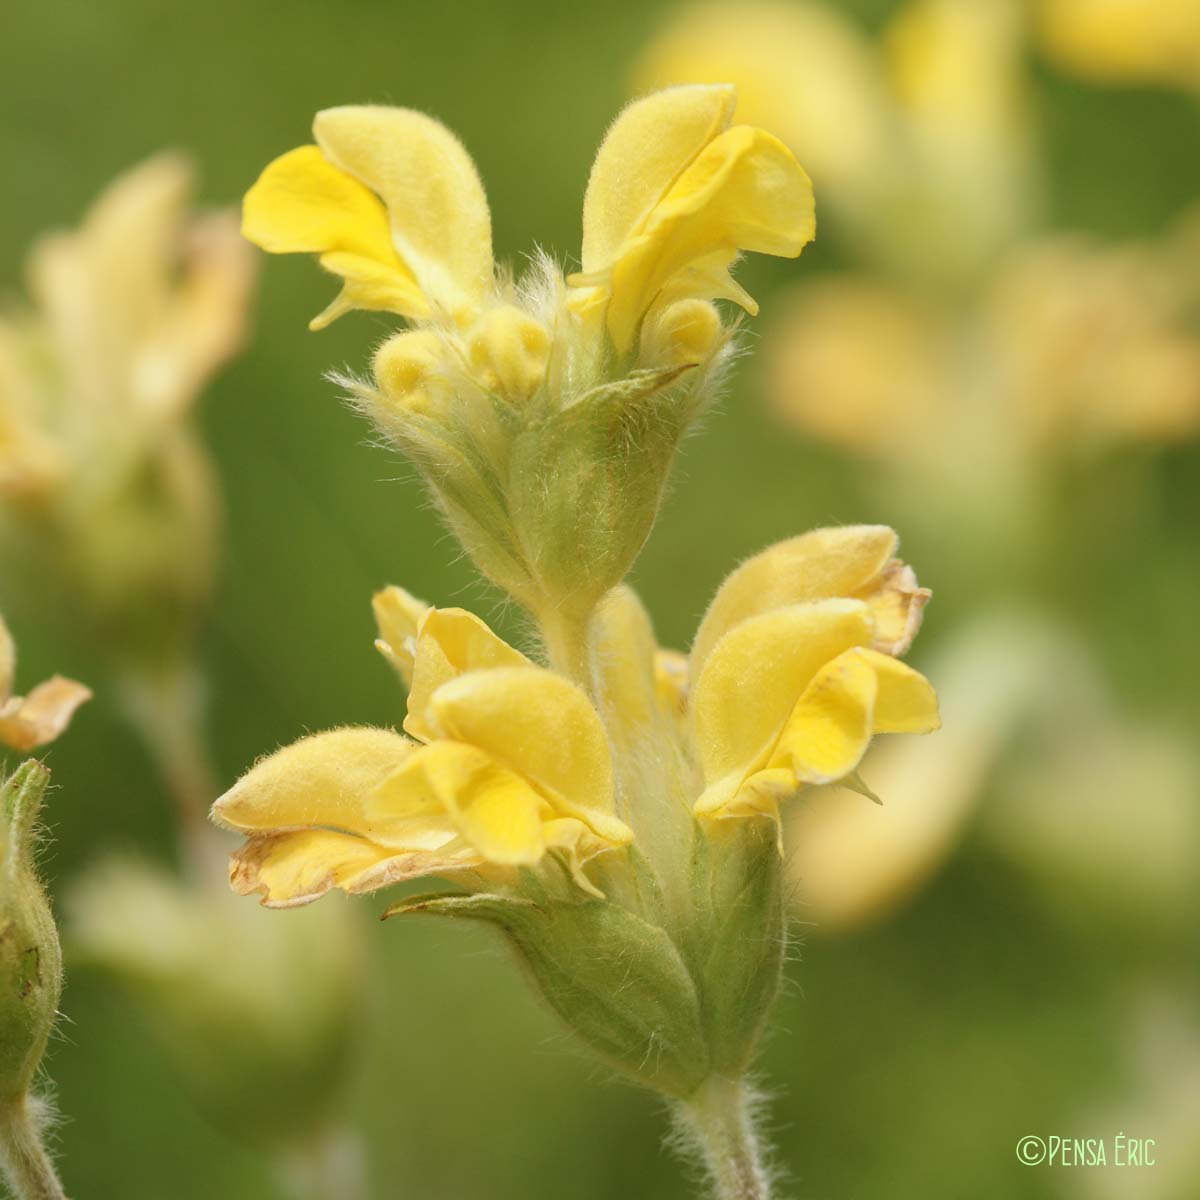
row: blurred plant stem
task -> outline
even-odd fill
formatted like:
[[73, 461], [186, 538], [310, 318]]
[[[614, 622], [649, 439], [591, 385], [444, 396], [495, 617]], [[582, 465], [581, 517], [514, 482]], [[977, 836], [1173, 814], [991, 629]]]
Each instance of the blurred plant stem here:
[[31, 1100], [23, 1095], [0, 1109], [0, 1163], [3, 1167], [5, 1177], [17, 1200], [65, 1200], [65, 1194], [52, 1164], [43, 1147], [34, 1115], [30, 1110]]
[[754, 1100], [743, 1081], [712, 1076], [688, 1101], [681, 1103], [678, 1114], [684, 1144], [695, 1149], [701, 1156], [711, 1184], [714, 1200], [771, 1200], [770, 1175], [764, 1163], [763, 1150], [754, 1127]]
[[[219, 792], [216, 771], [204, 735], [204, 708], [206, 689], [201, 673], [189, 662], [177, 662], [158, 668], [134, 669], [123, 674], [120, 693], [125, 713], [161, 772], [175, 807], [181, 852], [188, 877], [203, 879], [210, 876], [213, 865], [223, 861], [224, 855], [207, 820], [208, 807]], [[223, 868], [217, 875], [224, 878]]]
[[316, 1135], [303, 1145], [291, 1147], [278, 1157], [278, 1176], [287, 1195], [295, 1200], [364, 1200], [366, 1193], [363, 1149], [359, 1137], [344, 1129], [332, 1129]]

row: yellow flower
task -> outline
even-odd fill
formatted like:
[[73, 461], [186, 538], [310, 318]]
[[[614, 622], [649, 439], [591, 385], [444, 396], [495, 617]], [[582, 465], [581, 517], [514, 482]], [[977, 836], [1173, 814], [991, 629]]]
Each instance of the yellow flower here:
[[270, 164], [245, 198], [243, 232], [252, 242], [273, 253], [305, 252], [318, 254], [322, 267], [345, 280], [339, 297], [310, 323], [316, 330], [352, 309], [384, 310], [419, 319], [437, 313], [458, 321], [478, 310], [492, 285], [491, 215], [474, 164], [460, 142], [440, 123], [412, 110], [380, 106], [345, 106], [319, 112], [312, 127], [316, 143], [289, 152]]
[[1100, 81], [1123, 83], [1159, 82], [1194, 87], [1200, 86], [1200, 7], [1189, 0], [1039, 0], [1037, 7], [1042, 40], [1050, 55], [1068, 69]]
[[1016, 0], [909, 0], [889, 23], [878, 47], [834, 6], [761, 0], [734, 5], [701, 1], [679, 8], [638, 58], [632, 80], [635, 90], [713, 78], [731, 81], [743, 98], [748, 119], [773, 129], [810, 164], [823, 201], [853, 241], [856, 257], [876, 257], [888, 268], [949, 282], [984, 267], [992, 251], [1028, 222], [1034, 191], [1019, 69], [1021, 21]]
[[312, 323], [319, 328], [353, 307], [391, 312], [409, 323], [375, 349], [372, 379], [345, 378], [352, 399], [420, 469], [443, 516], [483, 573], [548, 625], [556, 617], [579, 624], [624, 576], [649, 535], [678, 445], [714, 397], [732, 355], [733, 325], [725, 325], [713, 300], [730, 299], [753, 312], [756, 304], [729, 275], [740, 251], [797, 256], [814, 233], [811, 183], [788, 148], [764, 130], [731, 123], [736, 95], [726, 84], [668, 88], [632, 103], [616, 118], [596, 156], [583, 207], [582, 273], [568, 277], [543, 254], [519, 280], [493, 263], [489, 209], [474, 166], [460, 142], [434, 119], [405, 109], [369, 106], [328, 109], [314, 119], [315, 144], [292, 151], [269, 164], [244, 200], [245, 235], [270, 252], [309, 252], [344, 282], [340, 295]]
[[574, 286], [597, 289], [594, 299], [607, 301], [607, 325], [614, 344], [622, 354], [631, 347], [638, 324], [653, 305], [689, 297], [732, 299], [753, 314], [758, 311], [754, 300], [733, 281], [728, 271], [741, 249], [794, 258], [815, 235], [811, 182], [782, 142], [759, 128], [730, 125], [736, 98], [734, 87], [693, 84], [659, 91], [628, 106], [613, 125], [596, 156], [584, 201], [582, 272], [569, 280]]
[[574, 684], [537, 666], [496, 636], [481, 620], [462, 610], [425, 608], [397, 588], [377, 596], [382, 647], [412, 684], [404, 728], [416, 741], [384, 729], [345, 728], [308, 737], [258, 763], [213, 806], [215, 821], [250, 837], [234, 859], [231, 878], [238, 892], [261, 894], [266, 905], [276, 908], [307, 903], [335, 886], [356, 894], [419, 876], [489, 876], [502, 869], [538, 864], [549, 851], [560, 851], [578, 885], [594, 892], [581, 865], [599, 852], [628, 843], [632, 835], [615, 815], [611, 757], [601, 721], [585, 696]]
[[[268, 251], [316, 253], [322, 266], [345, 280], [340, 296], [311, 323], [319, 329], [352, 308], [379, 310], [452, 329], [467, 329], [470, 358], [492, 368], [503, 391], [530, 392], [539, 381], [550, 334], [529, 314], [512, 313], [493, 270], [489, 206], [473, 162], [459, 141], [437, 121], [408, 109], [353, 105], [320, 112], [312, 127], [316, 143], [291, 151], [270, 164], [245, 198], [243, 230], [248, 238]], [[729, 296], [753, 311], [753, 302], [728, 278], [728, 269], [741, 249], [795, 257], [814, 234], [811, 186], [790, 152], [763, 130], [729, 126], [735, 99], [729, 86], [695, 86], [658, 93], [630, 106], [617, 120], [597, 155], [584, 205], [583, 274], [572, 280], [588, 292], [571, 300], [573, 308], [607, 308], [608, 327], [619, 352], [628, 352], [640, 322], [653, 305], [684, 297]], [[507, 363], [527, 361], [512, 380], [505, 378]]]
[[892, 656], [909, 645], [929, 593], [916, 587], [911, 571], [895, 559], [896, 535], [885, 527], [864, 526], [822, 530], [771, 547], [734, 572], [718, 592], [700, 628], [691, 656], [691, 729], [705, 782], [695, 812], [707, 817], [775, 814], [779, 800], [794, 794], [801, 785], [829, 783], [854, 773], [875, 732], [928, 732], [939, 727], [936, 698], [927, 680]]
[[91, 691], [84, 685], [57, 675], [36, 686], [27, 697], [13, 695], [16, 661], [15, 646], [7, 626], [0, 616], [0, 743], [20, 752], [25, 752], [54, 741], [65, 730], [77, 708], [92, 697]]

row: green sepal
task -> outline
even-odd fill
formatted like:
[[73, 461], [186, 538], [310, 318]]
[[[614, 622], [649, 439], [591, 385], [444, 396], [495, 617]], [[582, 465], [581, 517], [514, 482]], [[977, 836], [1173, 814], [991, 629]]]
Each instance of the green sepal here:
[[637, 373], [624, 380], [592, 389], [564, 408], [548, 412], [513, 440], [509, 463], [509, 507], [514, 529], [530, 557], [529, 572], [545, 592], [541, 600], [560, 612], [573, 608], [575, 617], [589, 613], [602, 595], [623, 580], [640, 552], [655, 522], [675, 453], [696, 412], [694, 390], [681, 378], [687, 367]]
[[657, 1090], [680, 1098], [691, 1094], [710, 1073], [696, 990], [685, 964], [667, 933], [618, 905], [599, 900], [541, 903], [498, 895], [444, 893], [411, 897], [390, 908], [384, 917], [420, 912], [485, 921], [503, 930], [547, 1004], [606, 1063], [624, 1075]]
[[62, 957], [57, 931], [47, 899], [33, 869], [37, 822], [49, 778], [48, 769], [33, 759], [22, 764], [0, 787], [0, 1105], [25, 1096], [56, 1019], [62, 984]]
[[782, 866], [774, 820], [764, 818], [710, 822], [697, 835], [696, 887], [704, 890], [697, 903], [707, 918], [706, 936], [702, 939], [703, 957], [697, 968], [703, 1002], [703, 1021], [715, 1071], [737, 1078], [750, 1066], [780, 987], [786, 947], [786, 919], [783, 901]]

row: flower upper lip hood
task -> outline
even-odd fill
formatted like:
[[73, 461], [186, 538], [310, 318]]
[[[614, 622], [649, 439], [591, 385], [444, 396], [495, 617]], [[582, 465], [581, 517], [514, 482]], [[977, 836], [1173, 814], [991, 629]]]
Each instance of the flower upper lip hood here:
[[631, 345], [637, 324], [652, 305], [684, 297], [727, 298], [756, 313], [756, 304], [728, 273], [741, 249], [795, 258], [816, 233], [811, 182], [783, 142], [764, 131], [747, 126], [729, 127], [737, 96], [733, 86], [692, 84], [662, 90], [632, 103], [618, 117], [597, 154], [585, 198], [583, 225], [582, 273], [570, 278], [573, 285], [597, 287], [598, 298], [608, 302], [607, 325], [615, 346], [622, 352]]
[[317, 252], [322, 266], [344, 279], [341, 295], [310, 323], [313, 329], [322, 328], [353, 307], [389, 311], [411, 319], [424, 319], [439, 311], [459, 320], [480, 307], [490, 286], [493, 271], [490, 214], [482, 185], [470, 157], [456, 137], [437, 121], [411, 110], [382, 106], [346, 106], [321, 111], [313, 122], [316, 144], [299, 147], [271, 163], [244, 200], [243, 235], [269, 252]]
[[[640, 322], [653, 307], [684, 297], [731, 298], [754, 312], [754, 302], [730, 279], [729, 269], [741, 249], [794, 257], [815, 233], [811, 183], [788, 149], [764, 130], [729, 125], [736, 99], [732, 86], [695, 84], [664, 90], [634, 102], [616, 119], [596, 157], [584, 205], [582, 273], [572, 278], [575, 311], [605, 311], [608, 333], [620, 354], [630, 351]], [[320, 111], [313, 124], [315, 143], [290, 151], [270, 164], [245, 198], [244, 235], [267, 251], [316, 253], [323, 267], [344, 279], [341, 295], [311, 322], [319, 329], [352, 308], [390, 311], [408, 319], [468, 326], [485, 309], [494, 286], [490, 215], [482, 183], [464, 146], [438, 121], [408, 109], [379, 106], [348, 106]]]

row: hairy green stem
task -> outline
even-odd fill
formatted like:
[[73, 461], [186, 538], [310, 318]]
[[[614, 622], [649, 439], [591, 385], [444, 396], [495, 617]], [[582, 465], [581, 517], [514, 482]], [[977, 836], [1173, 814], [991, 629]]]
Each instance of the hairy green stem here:
[[712, 1076], [686, 1101], [681, 1104], [679, 1114], [685, 1138], [701, 1154], [715, 1200], [771, 1200], [770, 1174], [765, 1165], [763, 1150], [754, 1127], [751, 1097], [743, 1081]]
[[4, 1176], [17, 1200], [66, 1200], [64, 1191], [48, 1155], [43, 1146], [29, 1098], [24, 1095], [0, 1108], [0, 1162]]
[[549, 664], [556, 671], [579, 685], [588, 695], [592, 693], [592, 676], [588, 645], [588, 618], [576, 619], [552, 608], [539, 614], [539, 624]]

